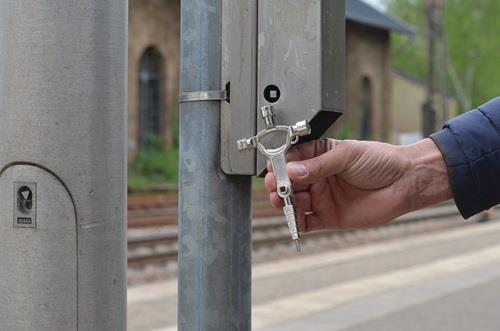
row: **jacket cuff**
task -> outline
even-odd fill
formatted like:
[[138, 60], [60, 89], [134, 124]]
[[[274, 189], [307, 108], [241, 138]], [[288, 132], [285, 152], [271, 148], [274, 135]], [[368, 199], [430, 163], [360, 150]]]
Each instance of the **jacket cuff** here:
[[429, 136], [437, 146], [443, 156], [447, 168], [449, 181], [453, 196], [458, 209], [462, 216], [466, 219], [485, 209], [483, 204], [476, 193], [478, 192], [473, 177], [472, 170], [464, 153], [461, 146], [451, 131], [447, 128]]

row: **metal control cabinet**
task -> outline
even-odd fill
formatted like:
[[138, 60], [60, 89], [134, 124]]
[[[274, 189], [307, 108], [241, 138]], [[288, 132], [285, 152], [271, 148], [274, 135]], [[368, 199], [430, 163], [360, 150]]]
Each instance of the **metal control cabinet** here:
[[231, 174], [254, 175], [255, 171], [256, 153], [240, 153], [237, 148], [236, 141], [241, 138], [255, 135], [256, 131], [257, 112], [255, 111], [257, 106], [256, 94], [257, 82], [257, 51], [256, 47], [257, 35], [257, 0], [222, 0], [222, 52], [221, 79], [222, 89], [227, 89], [229, 101], [222, 101], [221, 110], [221, 166], [226, 173]]
[[302, 120], [310, 121], [312, 132], [306, 139], [317, 139], [335, 122], [345, 109], [345, 0], [223, 0], [223, 44], [224, 60], [222, 70], [222, 83], [224, 89], [230, 83], [230, 103], [223, 101], [222, 116], [221, 163], [225, 173], [240, 174], [260, 174], [265, 168], [265, 158], [256, 152], [238, 153], [235, 142], [241, 138], [252, 136], [264, 128], [264, 123], [258, 116], [259, 107], [272, 104], [275, 111], [277, 124], [290, 125]]
[[0, 3], [0, 330], [51, 330], [126, 330], [126, 87], [127, 1], [74, 0], [56, 1], [5, 0]]

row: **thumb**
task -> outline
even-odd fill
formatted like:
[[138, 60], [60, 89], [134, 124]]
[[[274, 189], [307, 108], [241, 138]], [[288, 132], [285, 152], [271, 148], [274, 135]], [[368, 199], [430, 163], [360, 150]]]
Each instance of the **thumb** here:
[[314, 183], [323, 178], [338, 174], [345, 170], [347, 166], [349, 158], [349, 152], [340, 143], [337, 146], [325, 153], [313, 158], [301, 161], [289, 162], [287, 165], [287, 171], [291, 180], [298, 183], [309, 184]]

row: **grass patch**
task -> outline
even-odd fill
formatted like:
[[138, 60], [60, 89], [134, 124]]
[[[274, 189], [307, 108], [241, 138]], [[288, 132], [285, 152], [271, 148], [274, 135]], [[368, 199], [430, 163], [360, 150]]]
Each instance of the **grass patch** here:
[[135, 161], [130, 165], [129, 169], [128, 184], [129, 190], [145, 190], [152, 189], [156, 187], [177, 187], [178, 177], [178, 168], [179, 152], [177, 148], [167, 149], [163, 148], [160, 140], [156, 137], [149, 137], [145, 147], [140, 150]]

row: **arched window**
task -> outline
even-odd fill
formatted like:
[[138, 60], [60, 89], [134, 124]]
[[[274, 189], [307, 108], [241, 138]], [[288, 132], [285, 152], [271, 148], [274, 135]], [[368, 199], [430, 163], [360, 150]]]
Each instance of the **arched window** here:
[[371, 81], [368, 77], [364, 76], [361, 83], [361, 87], [360, 108], [361, 112], [360, 135], [361, 140], [368, 140], [372, 138], [372, 86]]
[[154, 47], [148, 47], [144, 52], [140, 59], [139, 76], [139, 145], [143, 148], [147, 148], [151, 137], [160, 137], [161, 133], [161, 121], [163, 110], [163, 103], [162, 92], [164, 91], [163, 62], [163, 58], [159, 51]]

